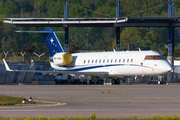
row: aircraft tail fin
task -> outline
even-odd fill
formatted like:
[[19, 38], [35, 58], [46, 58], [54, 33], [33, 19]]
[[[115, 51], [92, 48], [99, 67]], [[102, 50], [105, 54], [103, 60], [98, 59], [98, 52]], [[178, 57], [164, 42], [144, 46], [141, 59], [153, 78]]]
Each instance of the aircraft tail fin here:
[[56, 35], [56, 33], [66, 33], [63, 31], [55, 31], [51, 28], [50, 27], [48, 28], [44, 29], [46, 30], [40, 31], [15, 31], [17, 32], [24, 33], [22, 32], [35, 33], [42, 33], [45, 37], [45, 41], [46, 39], [47, 46], [49, 50], [50, 55], [51, 57], [55, 55], [54, 54], [62, 52], [64, 52], [64, 50], [60, 42], [59, 41], [59, 40]]
[[64, 50], [60, 42], [59, 41], [59, 40], [56, 35], [53, 29], [51, 28], [47, 28], [43, 31], [49, 32], [51, 33], [43, 33], [46, 38], [45, 38], [47, 45], [47, 46], [49, 50], [50, 55], [51, 57], [55, 55], [54, 54], [62, 52], [64, 52]]

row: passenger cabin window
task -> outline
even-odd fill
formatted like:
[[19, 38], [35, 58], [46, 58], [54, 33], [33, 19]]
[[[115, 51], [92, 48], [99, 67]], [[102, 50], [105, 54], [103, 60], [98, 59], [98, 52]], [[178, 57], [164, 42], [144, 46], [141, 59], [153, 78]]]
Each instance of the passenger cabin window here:
[[99, 63], [101, 63], [101, 60], [99, 60]]
[[121, 61], [121, 59], [119, 59], [119, 64]]
[[86, 61], [87, 60], [84, 60], [84, 65]]
[[109, 58], [107, 61], [108, 64], [109, 60]]
[[125, 59], [123, 59], [123, 62], [125, 62]]
[[92, 64], [94, 61], [95, 60], [92, 60]]
[[127, 62], [129, 62], [129, 59], [127, 59]]
[[117, 59], [115, 59], [115, 64], [117, 61]]
[[113, 59], [111, 59], [111, 64], [113, 61]]
[[131, 59], [131, 62], [133, 62], [133, 59]]
[[97, 60], [94, 62], [97, 63]]
[[103, 63], [105, 63], [105, 59], [104, 58]]
[[90, 60], [88, 60], [88, 63], [90, 63]]

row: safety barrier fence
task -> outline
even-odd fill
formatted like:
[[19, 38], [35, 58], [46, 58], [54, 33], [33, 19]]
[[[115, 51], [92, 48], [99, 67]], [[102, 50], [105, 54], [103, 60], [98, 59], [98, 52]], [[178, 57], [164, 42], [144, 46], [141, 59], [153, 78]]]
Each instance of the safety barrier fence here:
[[[55, 76], [52, 74], [48, 74], [44, 75], [40, 73], [21, 72], [7, 72], [4, 65], [2, 64], [0, 64], [0, 84], [22, 83], [36, 83], [41, 82], [41, 84], [43, 84], [42, 81], [46, 81], [47, 84], [52, 84], [47, 82], [48, 81], [56, 81], [56, 84], [79, 84], [88, 84], [86, 83], [85, 83], [86, 79], [82, 79], [75, 78], [59, 75]], [[154, 76], [143, 76], [133, 77], [127, 78], [129, 77], [125, 77], [122, 79], [118, 79], [119, 83], [116, 82], [116, 84], [125, 83], [144, 83], [155, 84], [159, 82], [157, 81], [161, 81], [161, 83], [179, 83], [180, 81], [180, 66], [177, 66], [174, 68], [174, 72], [169, 73], [164, 75]], [[49, 63], [35, 63], [32, 65], [23, 64], [19, 63], [9, 63], [9, 67], [12, 69], [25, 70], [52, 70]], [[100, 80], [104, 82], [104, 79], [97, 79], [96, 81], [91, 83], [92, 84], [97, 84], [101, 83], [102, 85], [102, 82], [97, 82], [97, 81], [101, 81]], [[54, 82], [53, 84], [55, 84]]]

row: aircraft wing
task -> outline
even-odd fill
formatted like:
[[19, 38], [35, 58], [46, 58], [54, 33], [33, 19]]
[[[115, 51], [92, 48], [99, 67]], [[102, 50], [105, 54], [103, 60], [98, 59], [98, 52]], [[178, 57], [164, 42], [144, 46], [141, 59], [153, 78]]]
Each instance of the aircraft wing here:
[[57, 71], [43, 70], [11, 70], [8, 65], [6, 61], [3, 59], [4, 64], [7, 71], [16, 72], [33, 72], [45, 74], [49, 73], [56, 74], [60, 74], [58, 73], [65, 74], [73, 74], [88, 75], [107, 75], [110, 73], [108, 72], [86, 72], [72, 71]]

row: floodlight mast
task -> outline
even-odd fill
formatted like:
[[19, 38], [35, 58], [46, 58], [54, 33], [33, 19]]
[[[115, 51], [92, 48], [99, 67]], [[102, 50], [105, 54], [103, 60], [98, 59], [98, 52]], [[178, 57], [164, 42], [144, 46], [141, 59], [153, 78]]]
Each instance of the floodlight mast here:
[[[65, 52], [68, 52], [68, 35], [69, 37], [68, 32], [68, 26], [64, 26], [65, 32], [65, 48], [64, 46], [65, 50], [64, 48]], [[68, 1], [66, 1], [66, 5], [64, 11], [64, 16], [66, 20], [68, 17]]]
[[[168, 48], [168, 54], [167, 58], [171, 63], [173, 67], [174, 65], [174, 26], [173, 28], [172, 23], [170, 23], [169, 29], [169, 33]], [[172, 0], [168, 0], [168, 16], [170, 17], [174, 17], [174, 1]]]
[[[116, 27], [116, 51], [120, 51], [120, 27]], [[118, 5], [116, 7], [116, 19], [120, 18], [120, 1], [118, 1]]]

